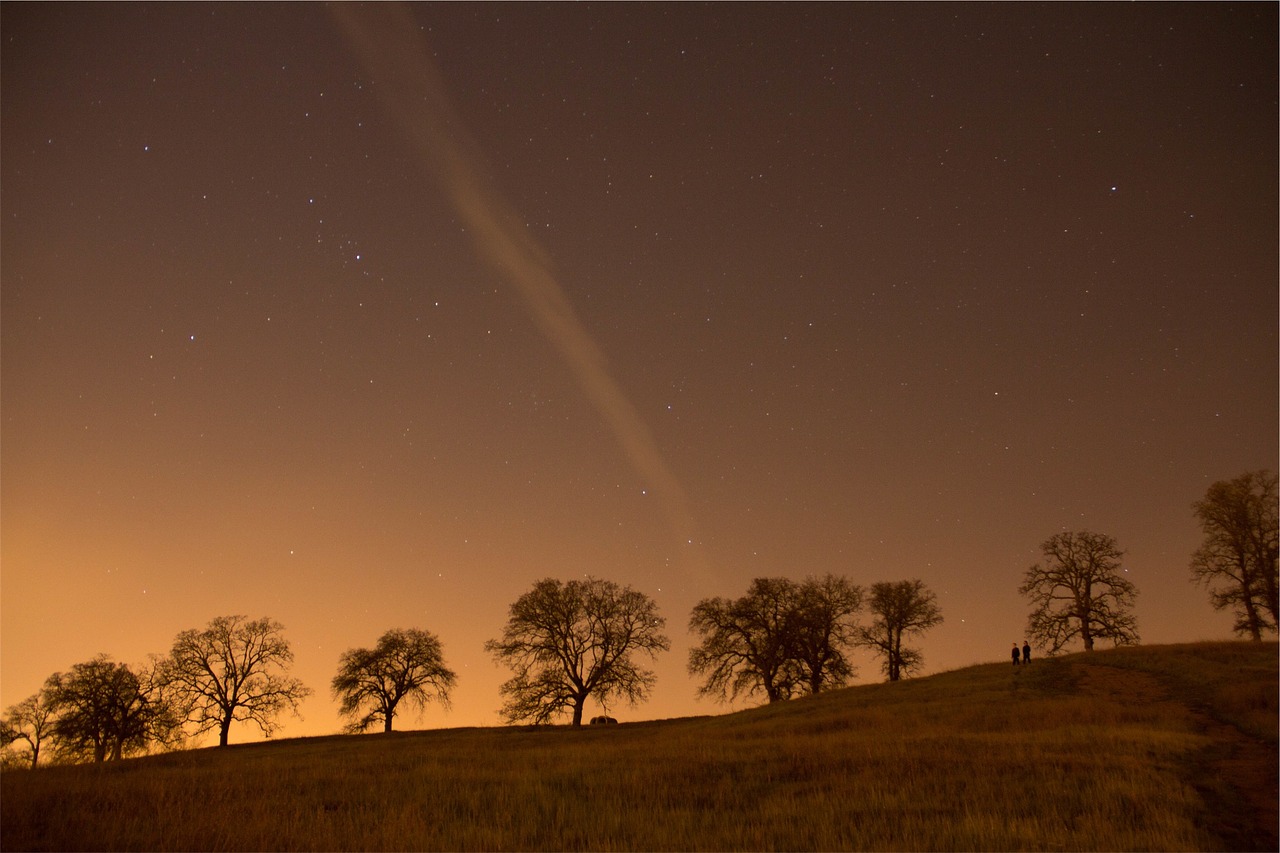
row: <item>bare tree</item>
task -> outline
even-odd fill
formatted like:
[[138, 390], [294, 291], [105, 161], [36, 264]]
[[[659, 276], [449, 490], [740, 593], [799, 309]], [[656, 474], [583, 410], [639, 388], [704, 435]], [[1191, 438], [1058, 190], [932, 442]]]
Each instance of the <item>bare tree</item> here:
[[634, 705], [647, 697], [656, 676], [639, 664], [636, 659], [641, 653], [655, 659], [658, 652], [669, 650], [669, 639], [660, 632], [666, 621], [658, 615], [655, 602], [642, 593], [606, 580], [590, 578], [565, 582], [545, 578], [512, 604], [502, 638], [486, 642], [485, 649], [515, 673], [500, 689], [506, 700], [501, 713], [508, 722], [523, 720], [544, 724], [567, 710], [572, 712], [572, 725], [581, 726], [585, 700], [592, 695], [603, 704], [618, 697]]
[[172, 746], [179, 738], [179, 715], [155, 675], [155, 665], [140, 667], [137, 673], [126, 664], [113, 662], [107, 655], [100, 655], [93, 660], [75, 665], [68, 673], [56, 673], [47, 679], [44, 691], [48, 706], [53, 715], [51, 734], [61, 753], [77, 759], [90, 758], [98, 764], [108, 759], [118, 760], [127, 754], [145, 751], [152, 742]]
[[333, 695], [340, 700], [340, 714], [353, 720], [347, 728], [352, 732], [363, 731], [382, 721], [385, 732], [391, 732], [394, 717], [401, 702], [406, 700], [421, 711], [433, 695], [445, 708], [449, 706], [449, 692], [456, 682], [456, 674], [445, 666], [440, 640], [429, 631], [392, 629], [382, 635], [373, 649], [350, 649], [341, 655], [338, 673], [332, 681]]
[[41, 691], [6, 709], [0, 723], [0, 747], [8, 748], [19, 741], [24, 741], [26, 745], [24, 758], [32, 769], [38, 765], [42, 745], [50, 738], [54, 721], [52, 708], [46, 692]]
[[701, 637], [701, 643], [690, 651], [688, 670], [691, 675], [706, 676], [698, 694], [723, 700], [762, 692], [770, 703], [789, 698], [804, 677], [797, 657], [795, 637], [800, 586], [788, 578], [756, 578], [743, 597], [733, 601], [720, 597], [705, 599], [695, 604], [688, 629]]
[[1078, 636], [1087, 652], [1093, 650], [1096, 639], [1109, 638], [1117, 645], [1137, 643], [1139, 638], [1132, 609], [1136, 599], [1136, 587], [1125, 577], [1121, 564], [1122, 551], [1112, 537], [1087, 531], [1059, 533], [1042, 543], [1041, 549], [1046, 559], [1045, 565], [1035, 564], [1028, 570], [1019, 591], [1031, 599], [1033, 609], [1028, 622], [1028, 633], [1050, 654], [1055, 654]]
[[794, 628], [795, 654], [810, 693], [816, 694], [822, 690], [846, 685], [855, 672], [848, 655], [859, 639], [859, 625], [855, 622], [862, 607], [863, 590], [846, 577], [832, 574], [820, 577], [810, 577], [800, 586]]
[[219, 746], [226, 746], [232, 722], [253, 722], [268, 737], [276, 732], [278, 716], [288, 709], [298, 716], [298, 705], [313, 692], [298, 680], [285, 674], [294, 657], [289, 645], [282, 635], [283, 625], [266, 617], [251, 622], [242, 615], [215, 617], [204, 630], [187, 630], [177, 635], [166, 666], [167, 682], [182, 700], [188, 722], [194, 724], [196, 735], [216, 728], [219, 732]]
[[917, 649], [903, 647], [904, 638], [920, 634], [942, 622], [943, 618], [935, 596], [919, 579], [894, 582], [878, 582], [872, 585], [867, 606], [872, 619], [871, 624], [859, 630], [859, 643], [871, 648], [883, 657], [883, 669], [889, 681], [897, 681], [923, 666], [923, 654]]
[[1262, 470], [1243, 474], [1233, 480], [1216, 482], [1210, 486], [1204, 499], [1192, 504], [1206, 538], [1193, 556], [1190, 567], [1193, 579], [1209, 588], [1212, 605], [1217, 609], [1233, 608], [1236, 618], [1235, 631], [1260, 642], [1263, 631], [1277, 631], [1277, 477], [1274, 472]]

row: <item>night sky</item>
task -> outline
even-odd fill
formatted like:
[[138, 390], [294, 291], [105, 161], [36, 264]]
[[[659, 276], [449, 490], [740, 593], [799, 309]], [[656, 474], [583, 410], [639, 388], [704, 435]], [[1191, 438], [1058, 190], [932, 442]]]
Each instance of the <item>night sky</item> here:
[[[459, 678], [452, 709], [397, 720], [397, 728], [497, 724], [503, 671], [481, 649], [537, 578], [594, 575], [637, 587], [657, 600], [673, 641], [648, 704], [611, 709], [622, 720], [723, 712], [686, 673], [689, 611], [701, 597], [741, 595], [755, 576], [844, 573], [859, 583], [919, 578], [935, 591], [946, 621], [921, 640], [927, 673], [1006, 658], [1029, 613], [1016, 589], [1045, 539], [1062, 530], [1103, 531], [1124, 547], [1144, 643], [1229, 638], [1231, 623], [1189, 579], [1188, 561], [1202, 538], [1190, 507], [1214, 481], [1277, 465], [1277, 5], [430, 4], [399, 10], [286, 4], [5, 4], [0, 25], [2, 166], [2, 707], [34, 694], [48, 675], [103, 652], [133, 664], [221, 614], [279, 619], [297, 655], [293, 672], [317, 692], [282, 735], [329, 734], [341, 726], [328, 688], [340, 654], [398, 626], [434, 631]], [[876, 659], [859, 655], [859, 682], [882, 680]]]

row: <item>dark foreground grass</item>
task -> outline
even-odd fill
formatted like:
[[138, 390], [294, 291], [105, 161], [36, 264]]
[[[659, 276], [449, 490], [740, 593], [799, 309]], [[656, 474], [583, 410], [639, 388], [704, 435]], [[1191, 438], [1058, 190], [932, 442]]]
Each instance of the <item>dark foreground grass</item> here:
[[[588, 728], [491, 728], [304, 739], [171, 754], [107, 765], [5, 773], [0, 801], [0, 842], [5, 850], [135, 849], [140, 850], [841, 850], [1099, 850], [1274, 849], [1275, 814], [1221, 814], [1233, 801], [1204, 791], [1233, 791], [1232, 771], [1206, 761], [1218, 740], [1230, 736], [1239, 757], [1276, 771], [1277, 661], [1275, 644], [1217, 643], [1115, 650], [1034, 662], [1033, 666], [986, 665], [896, 684], [864, 686], [730, 715]], [[1227, 824], [1246, 828], [1229, 838], [1219, 830]]]

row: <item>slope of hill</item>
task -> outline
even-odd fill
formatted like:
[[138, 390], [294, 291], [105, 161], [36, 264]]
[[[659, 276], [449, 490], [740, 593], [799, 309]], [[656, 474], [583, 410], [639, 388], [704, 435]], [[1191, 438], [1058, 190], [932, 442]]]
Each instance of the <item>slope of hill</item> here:
[[893, 684], [861, 686], [728, 715], [593, 727], [459, 729], [295, 740], [168, 754], [95, 767], [60, 767], [4, 774], [0, 813], [4, 850], [133, 849], [173, 850], [844, 849], [968, 850], [1277, 849], [1277, 648], [1275, 644], [1205, 643], [1110, 650], [1035, 661], [1028, 667], [990, 664]]

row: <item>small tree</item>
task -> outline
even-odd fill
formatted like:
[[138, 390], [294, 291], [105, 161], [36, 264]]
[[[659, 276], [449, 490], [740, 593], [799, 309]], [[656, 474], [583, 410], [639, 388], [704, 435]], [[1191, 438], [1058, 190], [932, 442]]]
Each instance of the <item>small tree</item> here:
[[502, 638], [486, 642], [485, 649], [515, 673], [500, 689], [506, 700], [501, 712], [508, 722], [527, 720], [540, 725], [568, 710], [572, 712], [572, 725], [581, 726], [585, 700], [592, 695], [603, 704], [617, 697], [634, 704], [646, 698], [656, 678], [652, 671], [642, 667], [635, 659], [642, 654], [655, 659], [658, 652], [669, 650], [669, 639], [660, 632], [666, 621], [657, 614], [657, 606], [647, 595], [609, 581], [590, 578], [565, 582], [545, 578], [512, 604]]
[[1260, 642], [1263, 631], [1275, 631], [1277, 627], [1277, 478], [1275, 473], [1265, 470], [1243, 474], [1234, 480], [1216, 482], [1210, 486], [1204, 499], [1192, 505], [1204, 533], [1204, 543], [1194, 554], [1191, 563], [1191, 573], [1194, 580], [1209, 588], [1212, 605], [1217, 609], [1233, 608], [1236, 618], [1234, 630]]
[[352, 720], [348, 727], [351, 732], [363, 731], [382, 721], [385, 732], [392, 732], [393, 718], [401, 702], [407, 700], [421, 711], [433, 695], [445, 707], [449, 707], [449, 692], [456, 682], [456, 674], [444, 665], [440, 640], [429, 631], [414, 629], [405, 630], [393, 629], [382, 635], [373, 649], [354, 648], [343, 653], [339, 662], [339, 670], [332, 683], [333, 694], [340, 702], [340, 713]]
[[721, 700], [731, 700], [742, 694], [763, 693], [770, 703], [790, 698], [803, 676], [797, 657], [795, 639], [796, 615], [800, 593], [799, 585], [787, 578], [756, 578], [743, 597], [733, 601], [720, 597], [705, 599], [694, 606], [688, 629], [701, 637], [701, 643], [690, 651], [688, 670], [691, 675], [701, 675], [706, 678], [697, 693]]
[[282, 636], [283, 625], [266, 617], [251, 622], [243, 615], [215, 617], [204, 630], [186, 630], [177, 636], [165, 668], [168, 683], [181, 699], [188, 722], [195, 725], [196, 735], [216, 728], [219, 732], [219, 746], [227, 746], [231, 722], [253, 722], [268, 738], [277, 730], [276, 718], [287, 709], [298, 716], [298, 705], [312, 692], [298, 680], [285, 674], [294, 657], [289, 644]]
[[1137, 643], [1139, 638], [1132, 609], [1136, 599], [1136, 587], [1124, 577], [1121, 562], [1123, 552], [1112, 537], [1085, 531], [1059, 533], [1042, 543], [1041, 549], [1046, 559], [1045, 565], [1035, 564], [1028, 570], [1019, 591], [1031, 599], [1033, 609], [1028, 622], [1028, 633], [1050, 654], [1055, 654], [1078, 636], [1087, 651], [1093, 651], [1096, 639], [1109, 638], [1117, 645]]
[[42, 745], [50, 738], [54, 721], [52, 708], [46, 692], [42, 691], [6, 709], [0, 723], [0, 746], [8, 748], [20, 741], [25, 742], [26, 747], [20, 755], [32, 769], [38, 765]]
[[873, 623], [859, 631], [859, 643], [871, 648], [883, 657], [883, 669], [889, 681], [897, 681], [923, 666], [923, 654], [917, 649], [903, 647], [904, 638], [920, 634], [942, 622], [943, 618], [935, 596], [919, 579], [894, 582], [877, 582], [871, 587], [868, 608]]

